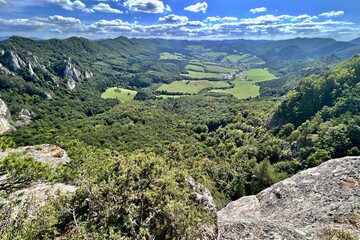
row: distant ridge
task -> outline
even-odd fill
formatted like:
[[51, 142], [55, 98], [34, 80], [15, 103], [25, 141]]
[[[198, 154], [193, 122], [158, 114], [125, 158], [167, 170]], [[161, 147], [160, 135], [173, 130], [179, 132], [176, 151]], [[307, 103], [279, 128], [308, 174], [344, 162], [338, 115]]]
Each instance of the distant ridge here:
[[354, 39], [350, 41], [349, 42], [353, 44], [360, 45], [360, 37], [355, 39]]

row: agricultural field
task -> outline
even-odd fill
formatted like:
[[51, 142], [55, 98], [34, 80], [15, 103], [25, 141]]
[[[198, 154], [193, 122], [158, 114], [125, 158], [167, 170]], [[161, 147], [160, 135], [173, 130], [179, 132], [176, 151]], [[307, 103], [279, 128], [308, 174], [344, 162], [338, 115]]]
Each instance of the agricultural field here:
[[110, 98], [113, 99], [117, 99], [122, 103], [124, 103], [133, 100], [135, 96], [137, 93], [137, 91], [135, 91], [127, 89], [122, 88], [112, 87], [113, 88], [108, 88], [101, 96], [101, 98], [106, 99]]
[[222, 90], [221, 89], [215, 90], [211, 90], [211, 92], [216, 92], [230, 94], [237, 98], [242, 99], [248, 98], [251, 97], [257, 97], [260, 93], [259, 94], [260, 87], [256, 85], [256, 82], [261, 82], [276, 79], [276, 78], [273, 74], [269, 73], [267, 69], [255, 68], [257, 69], [252, 69], [244, 72], [243, 74], [248, 77], [251, 81], [246, 81], [238, 79], [234, 80], [233, 82], [235, 86], [234, 87], [234, 88]]
[[261, 65], [266, 63], [260, 58], [256, 56], [248, 54], [238, 54], [236, 55], [230, 55], [225, 57], [222, 61], [222, 62], [226, 62], [224, 61], [228, 60], [234, 63], [240, 62], [246, 64]]
[[188, 71], [188, 73], [186, 74], [180, 74], [185, 77], [189, 77], [193, 79], [219, 79], [219, 80], [223, 79], [223, 76], [221, 74], [215, 73], [195, 72], [197, 71]]
[[275, 79], [277, 78], [266, 69], [264, 68], [255, 68], [244, 72], [245, 77], [246, 76], [253, 81], [258, 82], [266, 81]]
[[229, 68], [216, 65], [205, 65], [206, 69], [211, 72], [224, 73], [234, 74], [236, 71], [236, 69]]
[[228, 87], [229, 85], [227, 82], [223, 81], [215, 81], [201, 80], [191, 81], [187, 80], [183, 80], [181, 81], [177, 81], [173, 82], [170, 84], [164, 84], [158, 88], [158, 91], [177, 92], [192, 94], [196, 94], [197, 93], [203, 89], [213, 87], [211, 88], [215, 88]]
[[168, 52], [163, 52], [165, 53], [161, 53], [160, 56], [160, 60], [183, 60], [183, 59], [182, 55], [177, 53], [173, 54]]
[[203, 66], [191, 64], [189, 64], [184, 68], [187, 70], [199, 72], [204, 72], [205, 70], [205, 68]]
[[223, 56], [227, 56], [228, 54], [225, 52], [214, 52], [210, 51], [208, 52], [204, 52], [203, 55], [205, 57], [210, 57], [215, 58]]

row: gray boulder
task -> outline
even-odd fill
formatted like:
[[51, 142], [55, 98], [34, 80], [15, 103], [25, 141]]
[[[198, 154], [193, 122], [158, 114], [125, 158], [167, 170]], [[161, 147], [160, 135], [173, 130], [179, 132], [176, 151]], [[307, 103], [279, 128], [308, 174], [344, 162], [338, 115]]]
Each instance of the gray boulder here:
[[217, 213], [218, 221], [218, 239], [323, 239], [325, 233], [332, 234], [339, 233], [352, 235], [356, 239], [360, 239], [360, 157], [346, 157], [328, 161], [315, 168], [309, 169], [301, 172], [264, 190], [255, 196], [247, 196], [230, 203]]

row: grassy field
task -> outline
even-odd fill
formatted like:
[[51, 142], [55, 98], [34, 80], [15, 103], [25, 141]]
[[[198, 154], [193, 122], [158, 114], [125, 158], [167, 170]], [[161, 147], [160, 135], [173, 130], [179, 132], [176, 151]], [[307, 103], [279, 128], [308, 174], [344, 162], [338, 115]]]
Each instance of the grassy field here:
[[205, 66], [208, 71], [220, 73], [228, 73], [232, 74], [236, 72], [236, 69], [229, 68], [215, 65], [205, 65]]
[[263, 68], [256, 68], [244, 72], [245, 77], [246, 76], [253, 81], [258, 82], [272, 80], [277, 78], [273, 75], [274, 74], [269, 73], [267, 69]]
[[187, 70], [200, 72], [204, 72], [205, 68], [204, 70], [204, 67], [197, 65], [190, 64], [186, 65], [185, 69]]
[[108, 98], [117, 99], [121, 102], [123, 103], [126, 102], [133, 100], [137, 92], [137, 91], [130, 90], [122, 88], [112, 87], [113, 88], [108, 88], [101, 96], [101, 98], [107, 99]]
[[230, 55], [225, 57], [222, 61], [224, 61], [228, 60], [234, 63], [239, 62], [241, 62], [245, 64], [248, 64], [261, 65], [266, 63], [260, 58], [256, 56], [248, 54], [238, 54], [236, 55]]
[[181, 60], [184, 58], [180, 55], [182, 54], [173, 54], [166, 52], [160, 54], [160, 59], [163, 60]]
[[216, 52], [208, 51], [210, 52], [205, 52], [204, 51], [203, 56], [208, 57], [218, 57], [225, 56], [229, 55], [225, 52]]
[[234, 88], [222, 90], [211, 90], [212, 92], [216, 92], [230, 94], [237, 98], [242, 99], [243, 99], [251, 97], [256, 97], [259, 95], [259, 91], [260, 87], [256, 85], [256, 82], [261, 82], [271, 80], [276, 78], [273, 74], [269, 73], [267, 69], [255, 68], [257, 69], [253, 69], [243, 72], [245, 73], [243, 74], [253, 81], [245, 81], [237, 79], [233, 81], [234, 85], [235, 85]]
[[185, 80], [181, 80], [183, 81], [177, 81], [173, 82], [170, 84], [164, 84], [158, 88], [158, 91], [177, 92], [194, 94], [205, 88], [213, 87], [214, 88], [225, 87], [229, 86], [227, 82], [221, 81], [215, 81], [217, 82], [212, 81], [202, 80], [191, 81]]
[[181, 74], [182, 76], [189, 77], [193, 79], [206, 79], [210, 78], [215, 79], [219, 79], [219, 80], [223, 79], [223, 76], [220, 75], [222, 74], [212, 73], [199, 72], [193, 71], [188, 71], [188, 74]]

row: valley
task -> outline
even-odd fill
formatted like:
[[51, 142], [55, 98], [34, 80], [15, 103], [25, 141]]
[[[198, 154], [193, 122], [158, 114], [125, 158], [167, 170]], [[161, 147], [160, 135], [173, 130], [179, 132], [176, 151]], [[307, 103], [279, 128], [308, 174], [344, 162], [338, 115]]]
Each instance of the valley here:
[[[33, 239], [82, 239], [86, 237], [97, 239], [200, 239], [217, 227], [217, 211], [239, 198], [251, 195], [261, 196], [264, 190], [279, 182], [284, 184], [291, 175], [295, 179], [310, 167], [326, 166], [329, 159], [360, 155], [360, 47], [354, 43], [322, 38], [299, 38], [275, 41], [247, 40], [199, 41], [129, 38], [123, 37], [93, 41], [77, 37], [65, 39], [35, 40], [19, 37], [12, 37], [0, 42], [0, 110], [2, 136], [0, 142], [4, 155], [0, 160], [0, 196], [5, 205], [0, 205], [0, 221], [8, 225], [0, 228], [0, 233], [4, 236]], [[63, 188], [65, 195], [53, 194], [35, 213], [23, 204], [20, 220], [14, 220], [6, 213], [14, 211], [16, 199], [11, 199], [23, 191]], [[330, 227], [339, 226], [351, 235], [360, 234], [357, 228], [352, 232], [350, 224], [329, 222]], [[50, 155], [52, 160], [62, 162], [56, 165], [42, 161], [41, 154]], [[312, 236], [316, 235], [320, 225], [314, 223], [314, 229], [305, 229]], [[300, 236], [296, 228], [286, 225], [294, 236]], [[278, 195], [271, 193], [269, 199], [280, 202]], [[220, 210], [222, 224], [229, 223]], [[222, 236], [230, 235], [220, 226]], [[350, 163], [357, 166], [355, 156]], [[270, 219], [270, 224], [278, 224]], [[235, 220], [231, 226], [236, 227]], [[355, 211], [348, 214], [359, 214]]]

